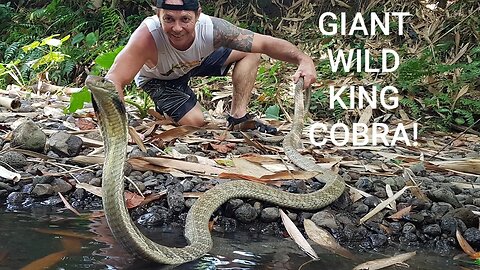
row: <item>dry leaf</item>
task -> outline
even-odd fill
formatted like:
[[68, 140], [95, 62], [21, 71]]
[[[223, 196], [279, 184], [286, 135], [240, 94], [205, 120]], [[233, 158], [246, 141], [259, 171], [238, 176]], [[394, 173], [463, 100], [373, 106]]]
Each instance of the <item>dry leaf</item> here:
[[409, 214], [412, 208], [412, 206], [409, 206], [402, 209], [394, 214], [389, 216], [388, 218], [395, 220], [399, 220], [403, 218], [404, 216]]
[[68, 202], [60, 192], [58, 192], [58, 194], [65, 205], [66, 208], [70, 210], [78, 216], [81, 216], [81, 214]]
[[102, 197], [102, 191], [101, 187], [97, 187], [86, 183], [76, 183], [76, 188], [81, 188], [85, 189], [88, 192], [97, 196]]
[[171, 141], [171, 140], [180, 138], [193, 133], [199, 130], [201, 130], [201, 128], [190, 126], [180, 126], [169, 130], [165, 131], [160, 134], [156, 135], [152, 137], [152, 140], [156, 140]]
[[391, 197], [382, 202], [378, 205], [372, 210], [363, 217], [361, 218], [359, 223], [362, 224], [369, 219], [379, 212], [392, 202], [402, 195], [407, 189], [411, 188], [411, 186], [406, 186], [396, 193]]
[[215, 150], [220, 153], [226, 154], [227, 153], [231, 152], [236, 146], [236, 144], [234, 143], [216, 144], [210, 143], [210, 146]]
[[165, 158], [157, 157], [138, 157], [137, 159], [149, 162], [151, 164], [164, 167], [172, 168], [184, 171], [191, 171], [211, 175], [217, 175], [225, 171], [224, 169], [216, 167], [190, 162], [179, 160]]
[[410, 253], [406, 253], [398, 255], [388, 258], [369, 261], [361, 264], [352, 269], [354, 270], [375, 270], [380, 269], [400, 263], [402, 263], [416, 255], [416, 252], [408, 252]]
[[282, 211], [284, 210], [279, 209], [280, 214], [282, 219], [282, 221], [288, 233], [301, 249], [309, 256], [314, 259], [318, 259], [318, 256], [299, 230], [286, 214]]
[[0, 177], [2, 177], [8, 180], [13, 180], [14, 183], [16, 183], [21, 180], [21, 175], [17, 173], [10, 171], [4, 167], [0, 165]]
[[[390, 185], [388, 184], [386, 184], [386, 188], [385, 186], [387, 196], [390, 197], [392, 197], [394, 195]], [[390, 204], [390, 207], [395, 211], [397, 211], [396, 201], [392, 201]]]
[[339, 245], [334, 238], [329, 232], [322, 228], [317, 226], [314, 222], [309, 219], [304, 219], [304, 225], [305, 231], [309, 238], [321, 246], [325, 249], [333, 252], [343, 257], [350, 259], [355, 260], [355, 256], [348, 250]]
[[75, 125], [81, 130], [92, 130], [96, 128], [96, 124], [90, 119], [83, 118], [79, 118], [75, 120]]
[[125, 191], [125, 197], [126, 207], [129, 209], [134, 208], [138, 206], [143, 202], [145, 198], [135, 193], [129, 191]]
[[141, 151], [145, 153], [147, 152], [147, 150], [143, 142], [143, 140], [134, 128], [129, 126], [128, 128], [128, 132], [130, 136], [130, 137], [138, 146]]
[[470, 258], [475, 259], [479, 259], [480, 257], [480, 252], [476, 252], [464, 238], [458, 230], [456, 232], [456, 237], [459, 244], [462, 249]]
[[68, 255], [68, 252], [65, 250], [57, 252], [56, 252], [35, 261], [31, 263], [20, 269], [21, 270], [33, 270], [44, 269], [48, 269], [60, 262], [62, 259]]

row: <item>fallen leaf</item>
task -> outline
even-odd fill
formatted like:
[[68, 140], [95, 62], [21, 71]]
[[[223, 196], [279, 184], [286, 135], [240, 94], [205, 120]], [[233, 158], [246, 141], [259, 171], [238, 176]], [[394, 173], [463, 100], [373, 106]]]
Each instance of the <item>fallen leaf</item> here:
[[416, 252], [408, 252], [410, 253], [406, 253], [398, 255], [388, 258], [369, 261], [361, 264], [352, 269], [354, 270], [375, 270], [380, 269], [400, 263], [402, 263], [416, 255]]
[[[392, 197], [394, 195], [390, 185], [388, 184], [386, 184], [385, 189], [386, 189], [386, 193], [388, 197]], [[390, 207], [395, 211], [397, 211], [396, 201], [392, 201], [390, 204]]]
[[96, 124], [90, 119], [84, 118], [79, 118], [75, 120], [75, 125], [81, 130], [92, 130], [96, 128]]
[[65, 250], [57, 252], [56, 252], [37, 260], [36, 260], [22, 268], [19, 270], [33, 270], [44, 269], [48, 269], [60, 262], [62, 259], [68, 255], [68, 252]]
[[134, 208], [141, 204], [144, 200], [145, 198], [135, 193], [129, 191], [125, 191], [125, 197], [126, 207], [129, 209]]
[[170, 141], [174, 139], [180, 138], [193, 133], [199, 130], [201, 130], [202, 129], [197, 127], [191, 126], [180, 126], [163, 132], [157, 135], [153, 136], [152, 136], [151, 140], [157, 140]]
[[343, 257], [350, 259], [355, 260], [355, 256], [348, 250], [343, 247], [337, 243], [335, 239], [329, 232], [322, 228], [317, 226], [314, 222], [309, 219], [304, 219], [304, 225], [305, 231], [309, 238], [321, 246], [325, 249], [330, 251]]
[[11, 171], [0, 165], [0, 177], [2, 177], [8, 180], [13, 180], [14, 183], [16, 183], [21, 180], [21, 175], [17, 173]]
[[143, 142], [143, 140], [134, 128], [129, 126], [128, 128], [128, 132], [130, 136], [130, 137], [138, 146], [141, 151], [145, 153], [147, 152], [147, 150]]
[[173, 168], [184, 171], [191, 171], [200, 173], [205, 174], [213, 175], [217, 175], [226, 170], [216, 167], [190, 162], [179, 160], [165, 158], [157, 157], [138, 157], [134, 159], [144, 160], [154, 165], [171, 168]]
[[456, 233], [456, 237], [459, 244], [462, 249], [470, 258], [475, 259], [479, 259], [480, 257], [480, 253], [476, 252], [471, 246], [464, 238], [461, 233], [457, 230]]
[[362, 224], [369, 219], [386, 207], [393, 201], [395, 200], [403, 194], [407, 189], [411, 188], [411, 186], [406, 186], [396, 193], [391, 197], [382, 202], [378, 205], [372, 210], [363, 217], [361, 218], [359, 223]]
[[139, 205], [140, 206], [146, 205], [147, 204], [151, 202], [159, 199], [163, 197], [167, 194], [167, 191], [166, 190], [156, 193], [147, 195]]
[[235, 150], [236, 145], [235, 143], [231, 143], [217, 144], [210, 143], [210, 146], [215, 150], [220, 153], [221, 153], [225, 154], [231, 152], [234, 148]]
[[86, 190], [86, 191], [99, 197], [102, 197], [102, 191], [101, 187], [97, 187], [86, 183], [76, 183], [76, 188], [82, 188]]
[[301, 232], [299, 230], [291, 220], [283, 211], [282, 209], [279, 209], [280, 214], [282, 219], [282, 221], [288, 233], [301, 249], [309, 256], [314, 259], [318, 259], [319, 257], [318, 256], [311, 246], [303, 236]]
[[86, 240], [90, 240], [94, 239], [95, 236], [92, 235], [92, 236], [75, 232], [71, 231], [64, 230], [50, 229], [36, 228], [32, 228], [34, 231], [42, 233], [51, 235], [55, 235], [73, 238], [83, 239]]
[[398, 211], [394, 214], [390, 215], [388, 218], [392, 219], [397, 221], [403, 218], [404, 216], [409, 214], [412, 208], [412, 206], [408, 206]]
[[68, 202], [60, 192], [58, 192], [58, 194], [65, 205], [66, 208], [70, 210], [78, 216], [81, 216], [81, 214]]

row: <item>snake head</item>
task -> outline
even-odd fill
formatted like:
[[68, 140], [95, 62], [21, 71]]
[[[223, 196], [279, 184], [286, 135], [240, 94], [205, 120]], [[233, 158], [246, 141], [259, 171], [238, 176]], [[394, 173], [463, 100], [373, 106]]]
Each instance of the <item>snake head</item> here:
[[121, 101], [113, 83], [113, 82], [101, 76], [90, 75], [85, 79], [85, 84], [91, 92], [93, 97], [92, 102], [95, 110], [98, 114], [98, 104], [108, 104], [113, 103], [119, 112], [124, 113], [126, 112], [125, 107], [122, 101]]

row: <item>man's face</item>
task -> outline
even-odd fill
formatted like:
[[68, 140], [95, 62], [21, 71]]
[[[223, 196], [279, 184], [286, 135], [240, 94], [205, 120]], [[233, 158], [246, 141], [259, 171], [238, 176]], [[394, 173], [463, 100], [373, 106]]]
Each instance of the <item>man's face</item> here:
[[[158, 15], [162, 25], [163, 30], [167, 35], [172, 45], [176, 48], [180, 50], [185, 50], [189, 48], [195, 38], [195, 25], [199, 15], [195, 11], [179, 10], [172, 10], [160, 9]], [[182, 1], [174, 0], [166, 1], [166, 3], [174, 5], [177, 4], [182, 4]]]

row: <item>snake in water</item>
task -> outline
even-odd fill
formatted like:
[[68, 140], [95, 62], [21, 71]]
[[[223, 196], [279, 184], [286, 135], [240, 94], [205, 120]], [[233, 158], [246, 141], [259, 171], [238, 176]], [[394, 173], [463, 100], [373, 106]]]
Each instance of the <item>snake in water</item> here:
[[305, 170], [319, 172], [318, 180], [326, 183], [322, 189], [311, 193], [303, 194], [295, 194], [281, 191], [263, 184], [241, 180], [235, 180], [217, 185], [200, 196], [188, 212], [185, 225], [184, 235], [188, 243], [185, 247], [172, 247], [164, 246], [149, 239], [141, 233], [132, 220], [126, 207], [124, 199], [124, 177], [123, 170], [126, 157], [128, 139], [126, 110], [112, 82], [102, 77], [96, 76], [88, 76], [85, 83], [93, 95], [93, 104], [99, 123], [104, 142], [105, 152], [102, 180], [102, 197], [104, 210], [108, 224], [116, 240], [122, 244], [125, 249], [137, 257], [163, 264], [180, 264], [198, 259], [210, 251], [213, 245], [212, 239], [209, 231], [209, 221], [213, 212], [224, 203], [233, 198], [252, 198], [275, 204], [282, 207], [306, 210], [313, 210], [325, 207], [338, 198], [343, 192], [345, 184], [342, 178], [336, 173], [330, 170], [324, 170], [312, 161], [304, 157], [295, 148], [301, 137], [303, 126], [304, 105], [303, 96], [303, 78], [295, 87], [295, 110], [292, 129], [284, 138], [283, 147], [286, 154], [294, 164]]

